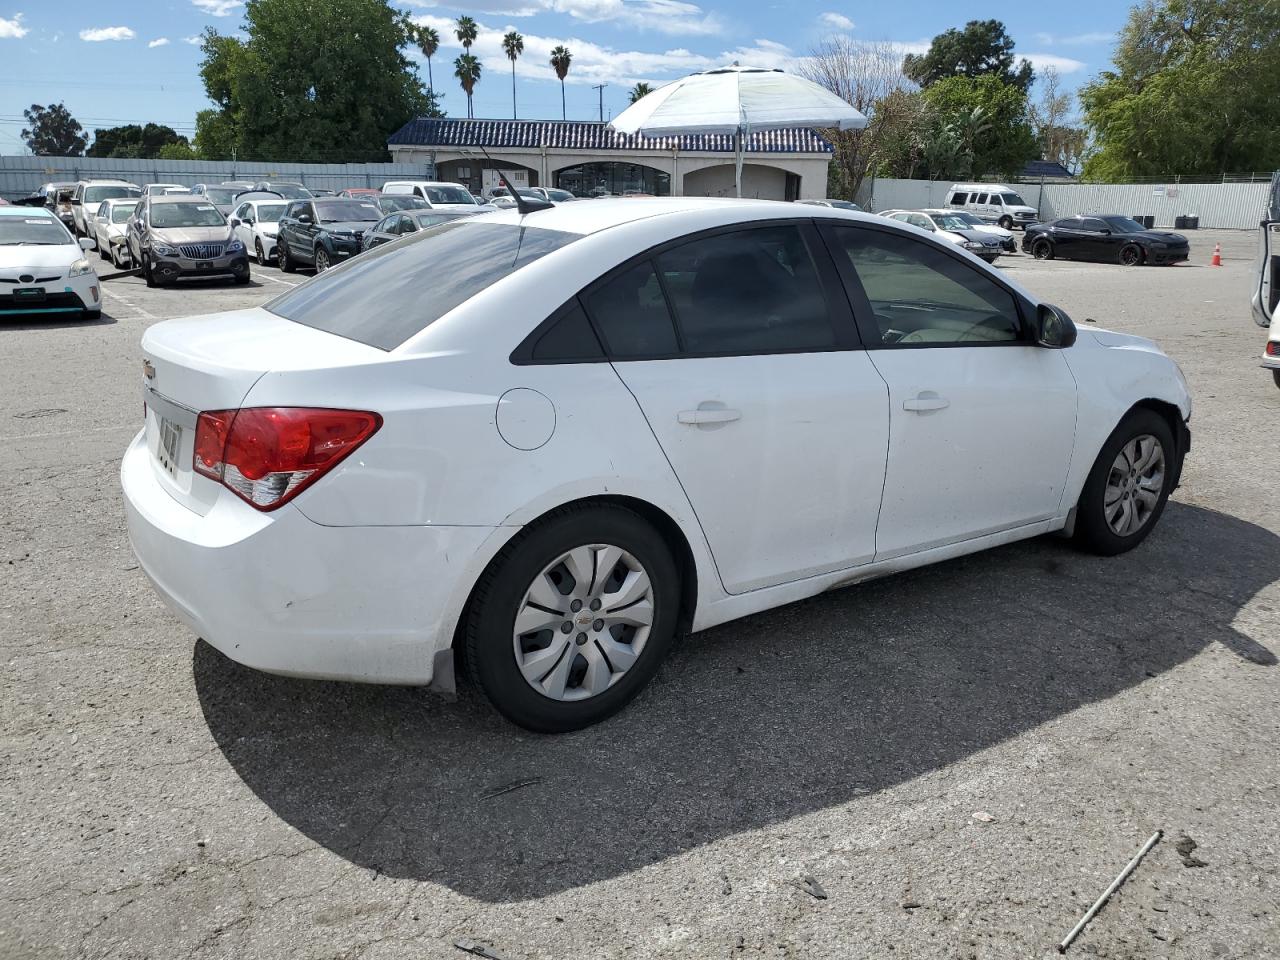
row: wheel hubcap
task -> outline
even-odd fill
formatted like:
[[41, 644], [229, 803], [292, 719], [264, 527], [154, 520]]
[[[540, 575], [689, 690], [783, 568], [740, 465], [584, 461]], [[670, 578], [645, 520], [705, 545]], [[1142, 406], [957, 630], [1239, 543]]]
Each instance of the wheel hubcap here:
[[578, 701], [598, 695], [620, 680], [639, 658], [651, 632], [654, 610], [653, 588], [648, 573], [634, 557], [621, 548], [610, 544], [592, 544], [573, 548], [545, 567], [529, 586], [519, 606], [513, 630], [513, 650], [517, 666], [528, 684], [539, 693], [557, 701]]
[[1129, 536], [1141, 530], [1150, 520], [1158, 504], [1164, 486], [1165, 460], [1163, 447], [1153, 435], [1141, 435], [1128, 442], [1118, 454], [1110, 470], [1104, 496], [1104, 511], [1109, 528], [1119, 536]]

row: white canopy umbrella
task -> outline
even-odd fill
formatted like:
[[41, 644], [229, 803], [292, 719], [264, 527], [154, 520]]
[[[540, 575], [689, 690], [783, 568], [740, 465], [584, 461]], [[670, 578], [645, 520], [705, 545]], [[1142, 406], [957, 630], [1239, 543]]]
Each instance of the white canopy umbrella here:
[[722, 133], [735, 135], [735, 176], [737, 196], [741, 196], [741, 176], [746, 137], [753, 131], [801, 127], [856, 129], [865, 127], [868, 119], [860, 111], [815, 82], [774, 69], [743, 67], [736, 65], [691, 75], [666, 85], [638, 100], [609, 124], [621, 133], [655, 137], [684, 134]]

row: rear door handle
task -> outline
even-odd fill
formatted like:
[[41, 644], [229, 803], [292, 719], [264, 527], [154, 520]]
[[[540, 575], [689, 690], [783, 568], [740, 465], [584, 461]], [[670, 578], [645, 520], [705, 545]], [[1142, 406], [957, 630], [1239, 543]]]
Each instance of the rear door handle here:
[[721, 407], [709, 408], [701, 408], [694, 410], [680, 411], [676, 417], [681, 424], [695, 425], [725, 423], [741, 419], [741, 414], [739, 410]]
[[903, 401], [903, 410], [911, 412], [925, 412], [941, 410], [949, 407], [950, 403], [947, 399], [932, 391], [923, 391], [916, 396]]

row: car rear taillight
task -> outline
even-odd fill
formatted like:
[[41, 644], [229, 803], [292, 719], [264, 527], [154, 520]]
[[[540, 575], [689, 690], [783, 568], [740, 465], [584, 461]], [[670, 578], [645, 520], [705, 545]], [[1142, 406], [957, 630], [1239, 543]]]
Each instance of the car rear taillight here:
[[198, 417], [194, 445], [193, 470], [220, 483], [259, 510], [270, 511], [284, 504], [326, 473], [377, 431], [383, 423], [380, 415], [371, 412], [314, 408], [267, 407], [203, 412]]
[[1280, 356], [1280, 341], [1269, 341], [1266, 346], [1266, 354], [1269, 356]]

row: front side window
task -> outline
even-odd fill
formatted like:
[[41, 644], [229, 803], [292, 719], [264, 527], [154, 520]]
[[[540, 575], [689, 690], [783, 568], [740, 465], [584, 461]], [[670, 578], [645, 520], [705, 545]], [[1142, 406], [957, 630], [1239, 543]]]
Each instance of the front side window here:
[[380, 245], [300, 285], [265, 305], [270, 312], [295, 322], [385, 350], [394, 349], [456, 307], [497, 282], [579, 238], [579, 234], [510, 224], [482, 223], [466, 218], [434, 226], [398, 243]]
[[847, 257], [870, 303], [874, 326], [869, 341], [883, 345], [921, 346], [954, 344], [971, 345], [1019, 341], [1021, 329], [1020, 315], [1013, 295], [974, 268], [943, 251], [911, 237], [872, 230], [836, 227], [830, 231], [836, 242], [835, 255]]
[[699, 239], [659, 254], [657, 261], [686, 352], [713, 354], [801, 351], [831, 349], [837, 342], [819, 276], [800, 229], [792, 224], [722, 233]]
[[1132, 218], [1120, 216], [1109, 217], [1101, 218], [1107, 226], [1115, 233], [1134, 233], [1145, 232], [1146, 228]]

